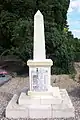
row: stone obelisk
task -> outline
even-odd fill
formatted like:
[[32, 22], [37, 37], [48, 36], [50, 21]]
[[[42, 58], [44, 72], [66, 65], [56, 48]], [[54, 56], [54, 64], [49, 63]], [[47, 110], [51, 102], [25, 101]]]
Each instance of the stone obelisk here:
[[29, 60], [27, 63], [29, 67], [30, 84], [30, 91], [34, 91], [38, 92], [43, 91], [48, 91], [48, 89], [50, 85], [50, 81], [51, 67], [53, 63], [52, 60], [48, 59], [46, 59], [45, 45], [45, 41], [44, 28], [44, 21], [42, 13], [38, 10], [34, 17], [34, 45], [33, 49], [34, 47], [33, 54], [33, 60]]
[[43, 16], [39, 10], [38, 10], [34, 17], [34, 50], [33, 59], [36, 61], [37, 60], [41, 61], [39, 60], [45, 60], [46, 59], [45, 46], [45, 41], [44, 28], [44, 23]]

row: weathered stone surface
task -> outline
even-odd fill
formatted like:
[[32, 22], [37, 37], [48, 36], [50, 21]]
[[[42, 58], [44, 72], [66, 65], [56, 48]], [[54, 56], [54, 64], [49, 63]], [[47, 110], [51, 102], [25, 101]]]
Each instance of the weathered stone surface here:
[[31, 105], [30, 107], [29, 105], [29, 118], [37, 118], [35, 119], [42, 118], [52, 118], [52, 116], [51, 105], [37, 105], [39, 106], [35, 105]]
[[[49, 101], [49, 104], [45, 104], [45, 103], [41, 104], [41, 98], [33, 97], [35, 98], [28, 98], [31, 97], [26, 95], [27, 96], [25, 100], [24, 98], [25, 97], [25, 93], [20, 94], [23, 96], [23, 100], [25, 101], [18, 101], [21, 103], [17, 104], [18, 98], [18, 96], [14, 95], [12, 99], [8, 105], [6, 109], [6, 117], [11, 118], [64, 118], [75, 117], [75, 111], [70, 99], [68, 95], [66, 90], [64, 89], [60, 89], [61, 99], [62, 97], [62, 102], [60, 104], [56, 102], [56, 104], [52, 104], [52, 103], [49, 99], [48, 103]], [[29, 99], [31, 100], [31, 103], [29, 103]], [[46, 98], [45, 101], [46, 102]]]
[[[35, 104], [47, 105], [56, 104], [60, 104], [62, 101], [59, 89], [58, 87], [54, 87], [53, 89], [52, 87], [48, 90], [50, 91], [43, 92], [39, 92], [31, 91], [27, 92], [29, 93], [27, 97], [26, 93], [21, 93], [20, 97], [19, 98], [19, 104], [30, 105], [34, 103]], [[55, 93], [56, 91], [56, 95]]]
[[28, 114], [29, 116], [28, 112], [28, 108], [26, 106], [22, 106], [18, 104], [17, 105], [18, 98], [19, 97], [15, 94], [9, 103], [6, 109], [6, 117], [9, 118], [28, 118]]
[[36, 62], [37, 59], [38, 61], [45, 60], [46, 59], [45, 46], [45, 42], [44, 29], [44, 22], [42, 13], [38, 10], [34, 17], [34, 50], [33, 55], [34, 53], [33, 58]]

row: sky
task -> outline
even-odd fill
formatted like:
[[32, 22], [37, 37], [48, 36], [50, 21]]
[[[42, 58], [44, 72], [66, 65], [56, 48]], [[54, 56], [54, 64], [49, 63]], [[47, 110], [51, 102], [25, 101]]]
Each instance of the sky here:
[[72, 32], [74, 36], [75, 37], [76, 37], [80, 38], [80, 0], [70, 0], [70, 5], [68, 10], [67, 19], [69, 27], [69, 30], [72, 31]]

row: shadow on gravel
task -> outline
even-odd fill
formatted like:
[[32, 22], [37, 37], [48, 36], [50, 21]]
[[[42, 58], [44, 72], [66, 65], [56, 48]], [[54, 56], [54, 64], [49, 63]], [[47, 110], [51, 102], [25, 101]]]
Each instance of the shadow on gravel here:
[[72, 91], [68, 92], [70, 96], [80, 98], [80, 87], [75, 87]]
[[13, 96], [13, 94], [9, 93], [7, 93], [3, 91], [4, 92], [0, 92], [0, 96], [1, 96], [5, 97], [6, 101], [10, 101]]

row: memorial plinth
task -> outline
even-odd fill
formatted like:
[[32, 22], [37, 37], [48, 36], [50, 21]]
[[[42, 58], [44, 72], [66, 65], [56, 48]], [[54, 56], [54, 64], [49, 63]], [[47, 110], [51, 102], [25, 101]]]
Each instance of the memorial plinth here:
[[10, 102], [9, 103], [6, 109], [6, 117], [11, 118], [66, 118], [73, 117], [75, 116], [74, 111], [75, 111], [69, 96], [68, 95], [67, 91], [64, 89], [59, 89], [59, 87], [52, 87], [51, 84], [50, 79], [51, 81], [51, 66], [53, 65], [53, 61], [50, 59], [46, 59], [45, 44], [44, 27], [44, 23], [43, 16], [40, 11], [37, 11], [37, 12], [34, 17], [34, 47], [33, 56], [33, 60], [29, 60], [28, 59], [27, 64], [29, 67], [29, 73], [30, 87], [30, 91], [29, 89], [28, 93], [21, 93], [20, 96], [14, 95]]
[[28, 66], [29, 64], [29, 71], [30, 85], [30, 91], [47, 91], [49, 86], [51, 85], [50, 81], [51, 67], [53, 64], [52, 60], [48, 59], [46, 59], [42, 61], [29, 60], [27, 63]]

